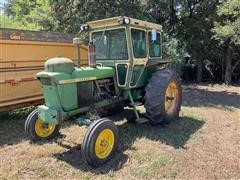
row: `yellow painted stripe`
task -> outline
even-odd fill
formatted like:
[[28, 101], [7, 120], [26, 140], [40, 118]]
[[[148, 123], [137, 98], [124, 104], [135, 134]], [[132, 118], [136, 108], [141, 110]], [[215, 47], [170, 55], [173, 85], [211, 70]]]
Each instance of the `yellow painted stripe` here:
[[95, 77], [89, 77], [87, 78], [78, 78], [74, 79], [62, 80], [58, 81], [58, 84], [66, 84], [71, 83], [82, 82], [94, 80], [98, 79]]

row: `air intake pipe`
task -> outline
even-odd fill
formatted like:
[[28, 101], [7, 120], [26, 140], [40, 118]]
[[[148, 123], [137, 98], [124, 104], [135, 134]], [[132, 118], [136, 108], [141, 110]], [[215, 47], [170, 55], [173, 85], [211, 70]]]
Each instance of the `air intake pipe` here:
[[80, 45], [83, 43], [81, 38], [74, 38], [73, 40], [73, 44], [76, 46], [77, 50], [77, 66], [80, 67], [80, 57], [81, 59], [80, 54]]

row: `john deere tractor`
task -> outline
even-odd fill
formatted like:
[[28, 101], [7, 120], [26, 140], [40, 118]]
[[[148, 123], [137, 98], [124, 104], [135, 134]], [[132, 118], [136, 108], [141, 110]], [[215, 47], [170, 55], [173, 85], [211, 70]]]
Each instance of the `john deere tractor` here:
[[[106, 118], [107, 111], [111, 111], [120, 110], [127, 106], [131, 107], [135, 114], [136, 118], [136, 122], [141, 123], [147, 121], [153, 125], [163, 123], [167, 123], [174, 119], [178, 118], [181, 104], [181, 88], [180, 79], [177, 73], [173, 70], [164, 67], [169, 61], [162, 59], [162, 28], [160, 25], [144, 21], [126, 17], [116, 17], [112, 18], [89, 22], [81, 26], [81, 30], [89, 34], [88, 56], [89, 66], [75, 66], [72, 60], [61, 57], [51, 58], [45, 62], [45, 71], [35, 74], [41, 84], [45, 100], [45, 104], [38, 106], [27, 118], [25, 125], [25, 130], [28, 137], [33, 141], [44, 140], [48, 140], [55, 137], [64, 121], [68, 119], [75, 119], [78, 123], [89, 126], [81, 146], [82, 153], [88, 163], [93, 166], [98, 166], [108, 161], [113, 156], [116, 151], [119, 137], [117, 128], [114, 122]], [[139, 113], [135, 107], [139, 104], [144, 104], [146, 111], [143, 117], [139, 117]], [[73, 41], [78, 48], [78, 61], [80, 61], [79, 47], [81, 43], [81, 39], [75, 38]]]

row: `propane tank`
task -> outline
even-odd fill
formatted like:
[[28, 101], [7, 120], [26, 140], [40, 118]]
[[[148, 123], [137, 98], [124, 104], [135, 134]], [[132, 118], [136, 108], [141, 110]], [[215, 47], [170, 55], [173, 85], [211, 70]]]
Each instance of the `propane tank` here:
[[88, 50], [88, 56], [89, 66], [92, 67], [96, 67], [96, 48], [92, 41], [90, 43], [89, 41]]

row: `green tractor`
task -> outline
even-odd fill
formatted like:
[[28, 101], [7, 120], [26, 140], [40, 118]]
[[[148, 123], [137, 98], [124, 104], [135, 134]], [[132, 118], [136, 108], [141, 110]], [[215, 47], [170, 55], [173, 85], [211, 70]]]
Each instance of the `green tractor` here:
[[[126, 106], [132, 107], [136, 117], [136, 122], [141, 123], [147, 121], [153, 125], [161, 123], [167, 123], [174, 119], [178, 118], [181, 105], [181, 84], [179, 75], [173, 70], [162, 67], [170, 62], [162, 59], [161, 38], [162, 40], [162, 28], [160, 25], [144, 21], [126, 17], [116, 17], [112, 18], [89, 22], [81, 26], [81, 30], [89, 33], [89, 44], [88, 48], [89, 52], [88, 58], [89, 62], [89, 66], [75, 66], [72, 60], [60, 57], [52, 58], [45, 62], [45, 71], [35, 74], [41, 84], [46, 104], [38, 106], [36, 110], [29, 114], [25, 123], [25, 131], [30, 140], [35, 141], [44, 140], [48, 140], [55, 137], [58, 133], [61, 126], [65, 120], [74, 118], [78, 123], [89, 126], [81, 146], [82, 153], [87, 162], [93, 166], [98, 166], [108, 161], [113, 156], [116, 151], [119, 137], [117, 128], [114, 122], [104, 117], [107, 111], [121, 110]], [[139, 113], [135, 107], [140, 104], [144, 104], [146, 111], [143, 117], [139, 117]], [[77, 38], [73, 41], [78, 48], [78, 61], [80, 61], [80, 53], [79, 48], [82, 40]]]

